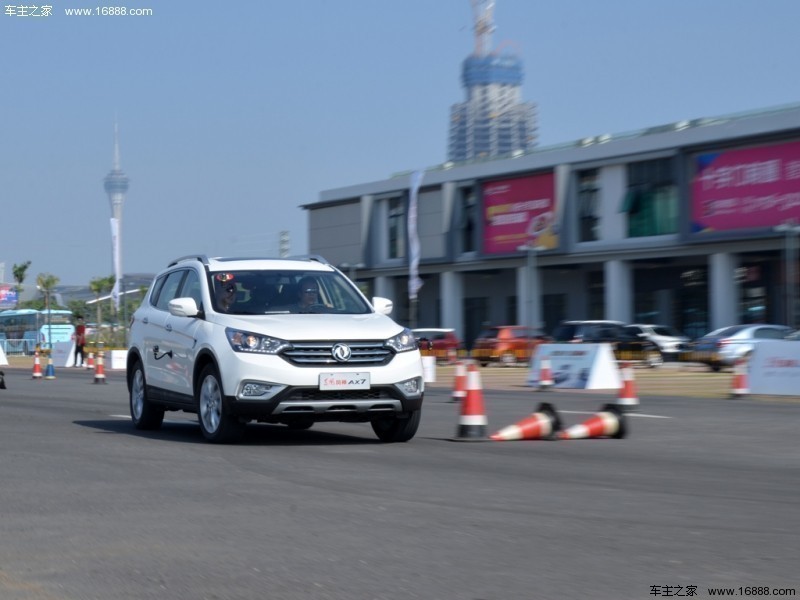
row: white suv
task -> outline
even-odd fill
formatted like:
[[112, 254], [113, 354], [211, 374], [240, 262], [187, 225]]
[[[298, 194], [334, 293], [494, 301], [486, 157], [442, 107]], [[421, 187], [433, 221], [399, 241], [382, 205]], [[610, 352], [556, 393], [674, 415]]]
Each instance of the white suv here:
[[295, 259], [243, 259], [196, 256], [179, 258], [158, 274], [131, 322], [127, 374], [131, 416], [136, 429], [159, 429], [166, 410], [196, 412], [203, 436], [210, 442], [232, 442], [240, 439], [247, 421], [280, 423], [303, 430], [320, 421], [368, 422], [382, 442], [406, 442], [414, 436], [419, 425], [424, 392], [423, 374], [420, 354], [413, 334], [389, 318], [393, 303], [385, 298], [374, 298], [371, 304], [346, 276], [318, 256]]

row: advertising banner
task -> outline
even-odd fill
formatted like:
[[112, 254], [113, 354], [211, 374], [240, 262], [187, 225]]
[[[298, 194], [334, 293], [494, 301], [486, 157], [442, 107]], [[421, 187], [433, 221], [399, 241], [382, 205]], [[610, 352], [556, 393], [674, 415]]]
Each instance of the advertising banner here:
[[560, 220], [555, 193], [555, 175], [551, 172], [532, 176], [484, 183], [482, 190], [485, 222], [484, 239], [484, 251], [489, 254], [512, 253], [518, 252], [517, 248], [522, 245], [526, 245], [550, 249], [556, 248], [559, 243]]
[[6, 284], [0, 284], [0, 310], [7, 309], [12, 309], [16, 307], [17, 303], [17, 292], [14, 286]]
[[792, 219], [800, 222], [800, 141], [758, 147], [701, 154], [695, 158], [696, 174], [691, 183], [692, 233], [701, 233], [758, 228], [769, 228]]
[[782, 395], [800, 396], [800, 342], [788, 340], [777, 340], [773, 341], [763, 341], [756, 345], [748, 363], [749, 388], [752, 394]]
[[620, 373], [610, 344], [569, 344], [540, 344], [537, 348], [531, 363], [531, 368], [527, 382], [531, 386], [538, 387], [541, 370], [541, 363], [544, 358], [549, 359], [554, 388], [587, 389], [619, 389], [621, 385]]

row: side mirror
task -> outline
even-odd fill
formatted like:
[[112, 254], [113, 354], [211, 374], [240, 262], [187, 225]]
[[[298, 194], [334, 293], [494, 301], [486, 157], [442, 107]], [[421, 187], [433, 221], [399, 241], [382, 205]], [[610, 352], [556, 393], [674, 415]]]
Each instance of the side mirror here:
[[377, 313], [387, 315], [391, 314], [393, 307], [393, 302], [387, 298], [379, 297], [372, 297], [372, 304], [374, 309]]
[[182, 298], [177, 298], [169, 301], [168, 306], [168, 310], [171, 315], [178, 317], [196, 317], [200, 312], [195, 300], [190, 297], [184, 297]]

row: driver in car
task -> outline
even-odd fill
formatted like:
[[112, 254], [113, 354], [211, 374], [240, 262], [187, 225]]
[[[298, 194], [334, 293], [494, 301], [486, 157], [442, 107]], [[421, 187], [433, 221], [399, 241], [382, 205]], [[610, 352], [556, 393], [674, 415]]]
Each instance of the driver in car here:
[[310, 312], [311, 307], [320, 305], [318, 297], [319, 295], [318, 286], [316, 280], [310, 277], [305, 277], [300, 280], [298, 290], [298, 299], [296, 307], [296, 312]]

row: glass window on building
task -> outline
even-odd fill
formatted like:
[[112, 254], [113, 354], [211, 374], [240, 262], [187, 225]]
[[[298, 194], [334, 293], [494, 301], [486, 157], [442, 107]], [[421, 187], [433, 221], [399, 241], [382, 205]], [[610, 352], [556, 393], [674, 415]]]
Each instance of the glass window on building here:
[[478, 242], [478, 207], [476, 195], [472, 186], [459, 189], [458, 197], [457, 228], [457, 253], [463, 253], [475, 252], [479, 249]]
[[388, 251], [387, 255], [389, 259], [404, 258], [406, 254], [405, 246], [406, 242], [406, 215], [405, 202], [403, 198], [391, 198], [388, 202]]
[[597, 177], [598, 173], [596, 169], [580, 171], [577, 176], [578, 186], [579, 239], [580, 242], [595, 241], [599, 239], [599, 213], [598, 198], [599, 194]]
[[708, 299], [707, 268], [703, 267], [684, 270], [680, 276], [679, 310], [676, 323], [677, 328], [693, 339], [699, 338], [709, 332]]
[[600, 320], [605, 319], [605, 292], [604, 275], [603, 271], [590, 271], [588, 275], [589, 284], [588, 295], [588, 318], [592, 320]]
[[628, 222], [627, 233], [628, 237], [640, 237], [678, 233], [678, 189], [675, 179], [675, 160], [671, 158], [660, 159], [630, 163], [627, 170], [628, 185], [620, 211], [626, 213]]

